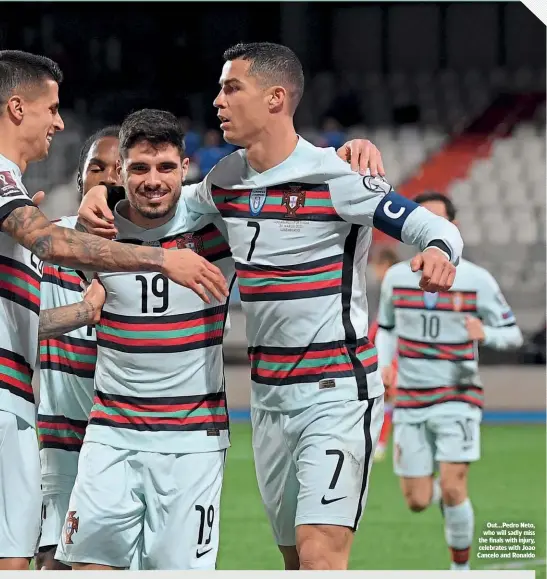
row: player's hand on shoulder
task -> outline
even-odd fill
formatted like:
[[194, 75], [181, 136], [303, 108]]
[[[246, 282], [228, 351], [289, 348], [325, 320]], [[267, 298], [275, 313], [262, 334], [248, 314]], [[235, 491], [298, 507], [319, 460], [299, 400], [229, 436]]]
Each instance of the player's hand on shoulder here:
[[465, 326], [468, 333], [469, 339], [476, 341], [483, 342], [485, 338], [484, 326], [481, 320], [471, 315], [467, 315], [465, 319]]
[[350, 163], [352, 171], [358, 172], [362, 175], [366, 174], [367, 170], [370, 170], [370, 175], [375, 176], [385, 176], [385, 172], [380, 151], [371, 141], [364, 139], [354, 139], [347, 142], [337, 150], [337, 155], [343, 160]]
[[92, 309], [92, 324], [96, 324], [99, 323], [103, 306], [106, 298], [106, 292], [104, 287], [97, 278], [94, 278], [84, 291], [83, 296], [83, 301], [87, 303]]
[[184, 249], [180, 250], [164, 250], [164, 261], [162, 272], [173, 281], [192, 290], [203, 299], [206, 303], [211, 303], [207, 291], [219, 301], [224, 301], [229, 294], [226, 281], [220, 269], [190, 249]]
[[445, 253], [435, 247], [430, 247], [415, 256], [410, 263], [413, 272], [422, 271], [422, 276], [419, 285], [422, 290], [429, 292], [447, 291], [452, 287], [456, 273], [456, 268], [449, 260]]
[[112, 239], [116, 236], [117, 232], [114, 223], [114, 215], [108, 206], [107, 197], [107, 189], [105, 185], [96, 185], [89, 190], [83, 197], [78, 213], [78, 220], [81, 225], [82, 229], [91, 234], [97, 235], [105, 238]]

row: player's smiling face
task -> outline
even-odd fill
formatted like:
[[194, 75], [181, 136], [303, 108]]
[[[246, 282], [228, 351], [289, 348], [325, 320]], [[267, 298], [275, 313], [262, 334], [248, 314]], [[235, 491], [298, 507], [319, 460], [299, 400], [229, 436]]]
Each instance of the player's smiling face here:
[[18, 98], [18, 105], [22, 108], [21, 131], [29, 151], [28, 160], [33, 161], [45, 158], [48, 154], [51, 142], [55, 133], [64, 129], [64, 124], [59, 112], [58, 84], [52, 80], [47, 80], [37, 87], [22, 92], [25, 96], [12, 97], [14, 106]]
[[244, 147], [249, 146], [264, 129], [271, 120], [270, 109], [269, 105], [272, 89], [262, 86], [256, 76], [247, 74], [252, 61], [237, 59], [225, 63], [220, 80], [220, 91], [214, 101], [214, 106], [218, 109], [217, 114], [226, 141], [232, 144]]
[[188, 169], [189, 158], [182, 159], [178, 148], [171, 144], [153, 145], [146, 141], [140, 141], [128, 150], [126, 156], [122, 159], [121, 174], [131, 209], [130, 214], [132, 220], [139, 225], [147, 227], [160, 225], [170, 219], [176, 211], [176, 206], [180, 196], [182, 185]]
[[99, 184], [118, 185], [122, 184], [117, 169], [117, 163], [119, 159], [119, 140], [115, 137], [103, 137], [94, 142], [90, 149], [84, 164], [83, 171], [83, 191], [85, 195], [91, 188]]

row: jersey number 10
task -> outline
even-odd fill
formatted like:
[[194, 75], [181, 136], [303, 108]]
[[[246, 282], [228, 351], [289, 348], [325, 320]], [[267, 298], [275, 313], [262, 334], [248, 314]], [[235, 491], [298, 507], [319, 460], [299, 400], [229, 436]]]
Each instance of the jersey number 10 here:
[[424, 314], [420, 314], [422, 321], [422, 337], [427, 338], [435, 339], [439, 336], [440, 330], [440, 319], [438, 315], [434, 315], [428, 316]]

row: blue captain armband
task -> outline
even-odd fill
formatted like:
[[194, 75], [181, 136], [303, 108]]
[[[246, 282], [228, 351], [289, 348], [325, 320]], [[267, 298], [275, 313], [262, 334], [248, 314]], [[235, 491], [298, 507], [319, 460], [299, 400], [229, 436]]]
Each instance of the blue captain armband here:
[[406, 198], [398, 194], [392, 190], [382, 198], [376, 208], [373, 217], [373, 226], [393, 238], [402, 241], [401, 235], [404, 224], [408, 217], [419, 205], [413, 201]]

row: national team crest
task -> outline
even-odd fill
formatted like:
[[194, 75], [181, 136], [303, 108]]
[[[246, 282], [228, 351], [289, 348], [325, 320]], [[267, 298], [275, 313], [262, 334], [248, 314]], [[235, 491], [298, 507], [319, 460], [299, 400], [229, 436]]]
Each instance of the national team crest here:
[[203, 242], [200, 236], [196, 235], [192, 233], [187, 233], [182, 235], [176, 239], [177, 249], [190, 249], [196, 253], [199, 254], [203, 252]]
[[266, 186], [261, 188], [256, 188], [251, 191], [249, 198], [249, 208], [251, 215], [256, 216], [260, 213], [266, 201], [267, 197], [267, 190]]
[[286, 207], [287, 212], [284, 218], [288, 219], [291, 218], [296, 218], [296, 214], [299, 208], [305, 205], [305, 200], [306, 192], [301, 190], [301, 188], [298, 184], [297, 186], [289, 186], [289, 191], [283, 192], [282, 205]]
[[460, 292], [454, 292], [451, 297], [452, 299], [452, 303], [453, 309], [455, 312], [459, 312], [463, 309], [464, 301], [464, 297], [462, 293]]
[[73, 534], [77, 532], [79, 527], [79, 517], [76, 517], [76, 511], [69, 511], [65, 523], [65, 544], [73, 544], [72, 538]]
[[424, 302], [425, 308], [430, 310], [435, 308], [438, 301], [439, 296], [438, 292], [424, 292], [423, 300]]

